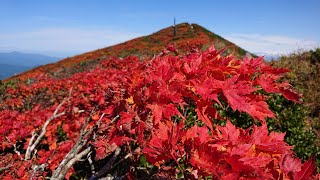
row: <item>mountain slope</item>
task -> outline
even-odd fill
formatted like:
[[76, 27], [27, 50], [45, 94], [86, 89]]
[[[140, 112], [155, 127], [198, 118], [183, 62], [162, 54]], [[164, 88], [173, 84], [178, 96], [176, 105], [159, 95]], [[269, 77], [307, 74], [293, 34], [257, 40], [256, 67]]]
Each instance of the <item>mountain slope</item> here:
[[[150, 35], [137, 38], [123, 43], [97, 50], [61, 60], [59, 62], [41, 66], [12, 77], [4, 81], [17, 79], [24, 80], [43, 73], [52, 72], [58, 72], [70, 67], [74, 66], [82, 62], [86, 62], [103, 59], [114, 56], [119, 57], [125, 57], [129, 55], [133, 55], [140, 56], [143, 60], [146, 56], [151, 56], [160, 52], [169, 44], [174, 44], [177, 49], [181, 51], [186, 51], [190, 47], [198, 47], [203, 49], [207, 48], [213, 43], [217, 49], [221, 49], [227, 47], [225, 54], [232, 53], [236, 56], [240, 57], [245, 55], [246, 51], [232, 43], [221, 37], [196, 24], [183, 23], [176, 26], [176, 34], [174, 37], [173, 27], [168, 27]], [[145, 57], [141, 57], [142, 53]]]
[[289, 82], [301, 93], [303, 94], [304, 102], [309, 109], [307, 120], [317, 131], [318, 135], [318, 138], [320, 138], [320, 85], [319, 87], [320, 81], [320, 75], [319, 77], [320, 69], [320, 47], [319, 49], [303, 52], [294, 53], [288, 56], [283, 56], [277, 61], [271, 62], [277, 67], [283, 67], [287, 68], [291, 70], [291, 72], [288, 77]]
[[[226, 176], [232, 179], [252, 178], [259, 179], [277, 179], [281, 175], [285, 180], [294, 175], [298, 179], [311, 179], [315, 172], [315, 162], [310, 160], [302, 164], [288, 144], [283, 141], [285, 134], [276, 132], [268, 133], [266, 118], [278, 119], [268, 106], [267, 102], [268, 96], [261, 89], [281, 94], [288, 100], [298, 101], [300, 96], [292, 91], [289, 83], [277, 81], [285, 70], [272, 68], [264, 63], [260, 58], [252, 59], [237, 59], [233, 57], [222, 57], [213, 47], [201, 53], [196, 51], [189, 55], [174, 56], [170, 55], [158, 56], [141, 61], [135, 57], [120, 59], [114, 58], [102, 60], [93, 71], [77, 73], [69, 77], [57, 79], [46, 76], [31, 83], [11, 83], [0, 85], [0, 167], [5, 167], [0, 174], [0, 179], [46, 178], [57, 179], [69, 179], [72, 174], [79, 179], [95, 179], [107, 176], [140, 179], [201, 179], [205, 179], [209, 176], [213, 179], [221, 179]], [[232, 117], [243, 124], [246, 116], [252, 120], [252, 126], [247, 130], [238, 128], [232, 124]], [[39, 165], [46, 167], [38, 171], [31, 169]], [[262, 126], [253, 125], [255, 121], [261, 122]], [[275, 78], [264, 82], [268, 76]], [[99, 174], [92, 173], [91, 167]], [[91, 163], [85, 159], [92, 159]], [[225, 126], [220, 126], [225, 122]]]

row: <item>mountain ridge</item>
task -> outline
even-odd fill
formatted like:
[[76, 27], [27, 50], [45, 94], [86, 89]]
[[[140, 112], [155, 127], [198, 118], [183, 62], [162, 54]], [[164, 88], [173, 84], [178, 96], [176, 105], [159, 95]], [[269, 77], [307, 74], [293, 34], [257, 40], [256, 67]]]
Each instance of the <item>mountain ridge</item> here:
[[174, 29], [172, 25], [146, 36], [138, 37], [128, 41], [118, 44], [71, 57], [66, 58], [54, 63], [40, 66], [27, 71], [4, 80], [4, 81], [17, 80], [17, 79], [24, 80], [41, 74], [55, 71], [56, 72], [62, 71], [63, 69], [71, 67], [81, 63], [113, 57], [125, 57], [131, 55], [138, 56], [143, 59], [159, 53], [168, 45], [173, 44], [181, 53], [190, 50], [190, 47], [195, 47], [203, 50], [209, 47], [213, 44], [218, 49], [226, 48], [224, 54], [233, 54], [238, 57], [244, 57], [247, 51], [241, 48], [233, 43], [197, 24], [182, 23], [175, 26], [176, 31], [176, 35], [174, 35]]

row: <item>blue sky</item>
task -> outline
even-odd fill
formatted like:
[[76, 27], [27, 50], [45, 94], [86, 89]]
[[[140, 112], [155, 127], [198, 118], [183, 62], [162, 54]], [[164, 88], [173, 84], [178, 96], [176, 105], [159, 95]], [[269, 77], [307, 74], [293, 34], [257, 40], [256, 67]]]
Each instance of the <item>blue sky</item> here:
[[62, 57], [69, 56], [112, 45], [137, 37], [150, 34], [164, 28], [172, 25], [175, 16], [178, 23], [185, 22], [196, 23], [252, 52], [260, 54], [283, 54], [302, 49], [311, 49], [320, 46], [320, 0], [258, 0], [226, 1], [202, 0], [193, 1], [179, 0], [163, 0], [159, 1], [151, 0], [120, 0], [116, 1], [98, 0], [54, 0], [50, 1], [36, 0], [0, 0], [0, 52], [17, 51], [39, 53]]

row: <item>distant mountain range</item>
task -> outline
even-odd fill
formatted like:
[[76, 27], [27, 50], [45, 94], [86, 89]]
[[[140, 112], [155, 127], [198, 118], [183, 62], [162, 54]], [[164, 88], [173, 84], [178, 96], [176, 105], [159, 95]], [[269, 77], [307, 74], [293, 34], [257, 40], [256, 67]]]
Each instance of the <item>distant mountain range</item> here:
[[277, 60], [282, 56], [285, 54], [277, 54], [262, 52], [252, 52], [258, 56], [263, 56], [264, 58], [264, 60], [269, 61], [273, 60]]
[[40, 54], [35, 54], [18, 52], [14, 51], [15, 52], [4, 53], [0, 53], [0, 80], [7, 78], [20, 73], [28, 70], [38, 66], [50, 63], [56, 62], [60, 58], [48, 56]]

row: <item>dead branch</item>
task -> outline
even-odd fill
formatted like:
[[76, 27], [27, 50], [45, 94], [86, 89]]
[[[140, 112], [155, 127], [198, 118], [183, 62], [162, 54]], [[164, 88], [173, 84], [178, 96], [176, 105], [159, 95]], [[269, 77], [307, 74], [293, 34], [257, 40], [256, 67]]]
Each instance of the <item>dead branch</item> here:
[[[90, 178], [89, 180], [96, 180], [94, 179], [103, 180], [122, 179], [126, 179], [125, 178], [126, 175], [124, 175], [119, 177], [115, 176], [113, 176], [109, 174], [106, 176], [104, 176], [106, 173], [110, 171], [115, 167], [133, 155], [130, 153], [128, 153], [125, 157], [121, 159], [117, 162], [113, 164], [112, 163], [109, 164], [112, 164], [113, 165], [108, 165], [109, 163], [110, 161], [108, 163], [105, 167], [102, 168], [104, 169], [102, 172], [102, 169], [99, 171], [101, 175], [98, 177], [95, 176]], [[107, 166], [109, 167], [106, 167]], [[103, 176], [105, 177], [102, 177]]]
[[42, 127], [42, 128], [39, 135], [38, 136], [34, 142], [34, 140], [37, 135], [37, 132], [36, 134], [34, 130], [32, 133], [32, 136], [29, 142], [29, 144], [27, 148], [25, 156], [25, 160], [28, 160], [32, 158], [32, 154], [44, 136], [46, 132], [47, 128], [47, 127], [52, 120], [61, 116], [65, 115], [65, 111], [58, 113], [61, 106], [69, 100], [69, 98], [65, 99], [64, 98], [63, 102], [58, 105], [54, 112], [52, 116], [48, 118]]
[[92, 175], [89, 179], [90, 180], [94, 180], [101, 177], [102, 176], [112, 169], [114, 167], [114, 163], [121, 152], [121, 148], [119, 146], [115, 151], [114, 155], [113, 156], [104, 167], [97, 172], [97, 173]]
[[90, 152], [87, 156], [88, 161], [90, 166], [91, 172], [93, 174], [97, 173], [95, 172], [95, 168], [94, 163], [92, 157], [92, 152]]
[[16, 144], [12, 143], [8, 137], [7, 136], [5, 137], [8, 142], [15, 148], [13, 149], [16, 154], [20, 157], [20, 160], [23, 160], [23, 156], [22, 158], [21, 154], [17, 149]]
[[49, 165], [49, 160], [51, 160], [51, 159], [55, 153], [56, 149], [51, 153], [51, 154], [47, 160], [46, 161], [46, 162], [40, 165], [32, 165], [32, 170], [33, 170], [31, 175], [29, 179], [32, 180], [33, 180], [36, 175], [37, 177], [37, 173], [42, 172], [44, 172], [46, 167]]
[[118, 115], [116, 116], [111, 120], [109, 124], [111, 124], [117, 120], [120, 116], [121, 115]]
[[125, 157], [121, 159], [111, 167], [111, 168], [115, 167], [121, 163], [125, 160], [132, 156], [131, 152], [130, 154], [129, 152]]
[[[121, 151], [121, 149], [119, 146], [115, 151], [114, 155], [113, 156], [103, 168], [98, 171], [95, 174], [93, 170], [92, 176], [88, 179], [91, 180], [99, 179], [114, 167], [116, 166], [124, 160], [131, 156], [131, 154], [126, 155], [125, 158], [116, 163], [115, 162]], [[117, 120], [120, 116], [121, 115], [117, 115], [111, 120], [109, 124], [111, 124]], [[98, 127], [99, 127], [101, 119], [102, 119], [104, 115], [103, 113], [98, 122]]]
[[91, 147], [88, 147], [84, 150], [82, 150], [89, 140], [88, 135], [91, 135], [93, 128], [86, 130], [86, 127], [88, 123], [89, 119], [89, 117], [82, 127], [79, 138], [75, 144], [67, 154], [56, 169], [54, 170], [53, 174], [54, 175], [50, 178], [56, 180], [64, 179], [64, 178], [68, 171], [76, 162], [81, 160], [83, 157], [88, 155], [91, 150]]
[[[65, 177], [68, 171], [75, 163], [79, 161], [91, 151], [91, 148], [89, 147], [87, 148], [81, 152], [76, 154], [71, 154], [73, 155], [71, 159], [69, 161], [65, 161], [65, 164], [62, 164], [60, 163], [59, 167], [54, 171], [53, 176], [49, 179], [54, 180], [63, 180]], [[57, 171], [58, 170], [60, 171]]]
[[100, 117], [97, 123], [97, 126], [100, 127], [101, 122], [103, 118], [105, 115], [105, 113], [103, 113]]
[[33, 169], [30, 179], [29, 177], [30, 180], [34, 179], [34, 178], [37, 174], [39, 172], [43, 172], [47, 166], [49, 164], [45, 163], [40, 165], [35, 165], [31, 168]]

